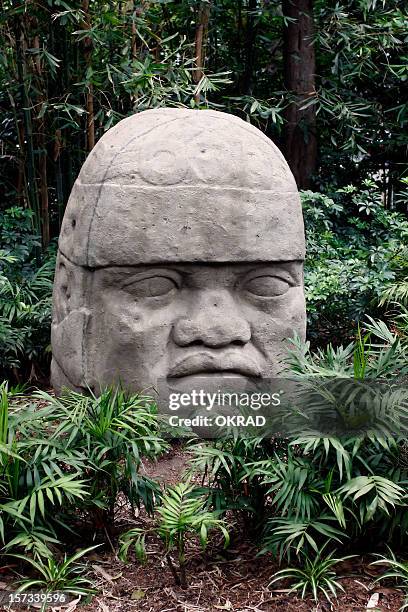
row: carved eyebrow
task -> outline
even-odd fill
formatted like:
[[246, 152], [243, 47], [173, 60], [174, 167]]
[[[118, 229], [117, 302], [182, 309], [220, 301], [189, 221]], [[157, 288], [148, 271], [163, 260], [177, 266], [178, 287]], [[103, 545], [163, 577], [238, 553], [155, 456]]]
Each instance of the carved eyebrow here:
[[264, 274], [277, 275], [282, 275], [284, 279], [289, 277], [293, 285], [300, 285], [302, 281], [303, 262], [296, 260], [282, 262], [262, 262], [258, 261], [250, 262], [177, 262], [166, 264], [156, 264], [132, 266], [107, 266], [95, 269], [96, 273], [100, 272], [107, 275], [107, 282], [117, 286], [124, 287], [138, 280], [156, 275], [168, 275], [181, 283], [182, 278], [190, 279], [197, 274], [197, 269], [206, 268], [212, 268], [216, 269], [227, 265], [232, 277], [237, 281]]
[[137, 282], [145, 279], [157, 277], [168, 277], [172, 279], [176, 284], [180, 284], [180, 274], [176, 271], [170, 268], [150, 268], [152, 269], [136, 272], [122, 282], [120, 283], [120, 287], [124, 288]]
[[285, 263], [283, 264], [278, 262], [273, 264], [265, 264], [247, 271], [241, 275], [240, 282], [244, 283], [258, 277], [269, 276], [273, 276], [278, 277], [287, 282], [291, 282], [294, 285], [300, 284], [302, 280], [301, 269], [297, 269], [296, 262]]

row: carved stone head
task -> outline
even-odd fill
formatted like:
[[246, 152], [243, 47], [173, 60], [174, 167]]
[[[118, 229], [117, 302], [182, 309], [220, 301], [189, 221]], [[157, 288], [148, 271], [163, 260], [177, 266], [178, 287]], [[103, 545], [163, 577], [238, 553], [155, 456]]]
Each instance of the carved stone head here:
[[102, 386], [120, 382], [133, 391], [146, 390], [167, 377], [186, 377], [207, 373], [269, 378], [279, 373], [284, 339], [296, 333], [305, 336], [305, 307], [303, 289], [304, 230], [300, 203], [295, 181], [284, 158], [275, 145], [256, 128], [238, 118], [221, 112], [178, 109], [158, 109], [137, 114], [120, 122], [101, 138], [84, 164], [70, 196], [61, 231], [55, 279], [52, 331], [52, 383], [58, 392], [64, 386], [80, 390], [89, 387], [98, 392]]

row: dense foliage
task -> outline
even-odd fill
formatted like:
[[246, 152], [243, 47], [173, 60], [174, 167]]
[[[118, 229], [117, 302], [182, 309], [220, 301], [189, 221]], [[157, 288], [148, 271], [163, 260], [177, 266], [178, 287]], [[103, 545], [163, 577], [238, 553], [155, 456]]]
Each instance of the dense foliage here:
[[[243, 521], [245, 533], [258, 544], [260, 554], [272, 553], [281, 561], [296, 562], [295, 566], [271, 576], [271, 584], [284, 577], [294, 579], [294, 588], [306, 596], [310, 588], [315, 599], [334, 596], [341, 587], [336, 576], [337, 550], [380, 552], [382, 543], [401, 546], [408, 534], [406, 485], [408, 474], [406, 439], [362, 430], [360, 417], [355, 433], [344, 438], [307, 432], [292, 440], [230, 437], [212, 443], [190, 442], [189, 479], [163, 491], [161, 485], [139, 472], [143, 457], [156, 457], [167, 447], [160, 437], [160, 422], [148, 397], [128, 396], [122, 391], [105, 390], [99, 398], [70, 393], [58, 399], [41, 392], [32, 400], [8, 392], [4, 383], [1, 388], [0, 421], [0, 458], [2, 469], [0, 484], [0, 534], [7, 553], [28, 555], [43, 588], [50, 591], [56, 580], [85, 595], [89, 590], [87, 580], [77, 582], [78, 572], [86, 570], [78, 562], [80, 551], [60, 564], [54, 552], [74, 534], [86, 543], [92, 535], [114, 547], [115, 508], [121, 494], [135, 507], [142, 507], [155, 518], [147, 527], [135, 526], [121, 535], [118, 543], [121, 557], [127, 559], [133, 549], [139, 561], [145, 562], [152, 537], [163, 541], [162, 553], [178, 585], [188, 587], [186, 551], [195, 535], [205, 549], [210, 536], [219, 533], [216, 547], [234, 537]], [[408, 374], [408, 318], [401, 312], [391, 331], [384, 322], [371, 320], [350, 345], [311, 352], [310, 345], [294, 340], [288, 361], [294, 378], [309, 380], [316, 376], [364, 381], [377, 377], [393, 382]], [[394, 422], [406, 423], [406, 400], [392, 393], [382, 399]], [[396, 572], [399, 561], [393, 556], [387, 561]], [[22, 588], [28, 588], [31, 581], [25, 580]]]
[[[0, 18], [0, 106], [3, 111], [0, 130], [2, 174], [0, 186], [0, 208], [22, 205], [33, 210], [33, 225], [45, 245], [58, 230], [72, 184], [86, 155], [103, 132], [130, 113], [165, 105], [204, 108], [209, 106], [234, 113], [256, 124], [287, 152], [289, 164], [296, 165], [285, 141], [290, 109], [296, 104], [298, 115], [297, 142], [316, 140], [317, 146], [305, 154], [317, 157], [308, 165], [315, 169], [314, 186], [324, 190], [353, 183], [358, 189], [365, 178], [376, 181], [386, 207], [406, 210], [406, 196], [401, 195], [407, 162], [406, 42], [408, 21], [405, 6], [396, 0], [384, 2], [368, 0], [334, 2], [302, 0], [303, 4], [264, 0], [184, 0], [180, 2], [120, 2], [97, 0], [59, 0], [14, 2], [6, 0]], [[292, 58], [289, 36], [300, 36], [304, 43], [297, 61], [303, 64], [309, 90], [302, 93], [287, 73]], [[312, 22], [304, 32], [301, 18], [303, 5]], [[298, 18], [287, 16], [291, 6], [300, 7]], [[305, 59], [312, 47], [315, 59], [310, 65]]]
[[39, 395], [36, 401], [28, 401], [23, 397], [10, 398], [4, 383], [0, 388], [0, 461], [1, 465], [0, 488], [0, 535], [6, 551], [20, 550], [40, 558], [50, 557], [53, 545], [66, 538], [72, 528], [91, 530], [94, 535], [106, 538], [113, 524], [115, 504], [120, 491], [134, 508], [143, 504], [148, 512], [152, 512], [160, 492], [158, 485], [139, 472], [142, 458], [158, 456], [166, 447], [158, 434], [158, 424], [150, 401], [143, 397], [126, 397], [122, 391], [107, 390], [98, 398], [70, 394], [60, 401], [44, 393]]
[[315, 343], [324, 340], [345, 342], [356, 333], [356, 322], [366, 314], [375, 315], [381, 313], [380, 304], [393, 299], [403, 301], [407, 274], [407, 264], [408, 222], [405, 215], [384, 208], [381, 194], [372, 181], [365, 180], [359, 189], [351, 185], [336, 190], [329, 195], [304, 191], [302, 197], [307, 239], [307, 258], [305, 266], [305, 286], [309, 327], [308, 334]]
[[48, 375], [50, 347], [51, 299], [55, 262], [54, 249], [50, 247], [44, 257], [40, 258], [40, 237], [34, 234], [32, 228], [32, 212], [19, 206], [0, 210], [0, 374], [9, 375], [14, 371], [14, 378], [21, 382], [30, 379], [46, 379]]
[[[284, 578], [293, 579], [293, 589], [299, 591], [303, 597], [310, 590], [317, 601], [319, 589], [329, 599], [340, 588], [333, 567], [343, 559], [335, 559], [336, 551], [372, 552], [387, 543], [397, 547], [406, 545], [408, 533], [406, 484], [408, 480], [408, 464], [406, 438], [406, 391], [396, 395], [393, 387], [392, 392], [384, 395], [379, 406], [373, 394], [369, 418], [379, 409], [382, 420], [386, 414], [393, 425], [400, 423], [400, 435], [382, 434], [380, 429], [361, 430], [361, 413], [348, 436], [340, 438], [330, 432], [325, 435], [307, 429], [296, 439], [244, 439], [231, 437], [211, 444], [195, 443], [192, 449], [191, 471], [203, 473], [203, 490], [207, 492], [210, 506], [221, 512], [233, 509], [246, 520], [246, 532], [255, 534], [261, 543], [261, 555], [271, 552], [282, 562], [295, 562], [296, 566], [277, 572], [271, 583]], [[309, 346], [295, 340], [289, 360], [293, 377], [311, 381], [316, 376], [347, 380], [372, 381], [379, 378], [397, 382], [408, 374], [407, 314], [399, 318], [399, 326], [393, 332], [381, 321], [366, 323], [366, 333], [347, 346], [334, 349], [331, 345], [312, 354]], [[395, 571], [387, 573], [406, 581], [405, 566], [393, 557], [385, 562]], [[304, 421], [311, 422], [310, 406]]]

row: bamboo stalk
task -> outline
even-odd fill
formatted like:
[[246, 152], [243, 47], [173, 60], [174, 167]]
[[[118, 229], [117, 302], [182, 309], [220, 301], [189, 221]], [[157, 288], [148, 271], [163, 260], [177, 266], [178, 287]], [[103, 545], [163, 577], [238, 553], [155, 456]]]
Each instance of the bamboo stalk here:
[[[200, 2], [198, 13], [195, 37], [195, 59], [196, 67], [193, 73], [193, 78], [195, 83], [198, 84], [203, 76], [203, 70], [205, 62], [206, 50], [208, 35], [208, 29], [211, 6], [210, 2]], [[195, 95], [195, 100], [198, 105], [200, 99], [200, 95], [198, 91]]]
[[136, 10], [136, 4], [134, 0], [133, 3], [133, 8], [131, 20], [131, 56], [134, 61], [137, 57], [137, 34], [136, 25], [135, 21], [137, 13]]
[[23, 106], [22, 112], [23, 118], [25, 148], [27, 157], [27, 174], [26, 178], [27, 182], [27, 195], [29, 206], [34, 214], [33, 219], [34, 230], [41, 236], [41, 223], [38, 196], [35, 179], [34, 149], [33, 140], [31, 114], [31, 103], [27, 89], [26, 82], [26, 69], [22, 38], [23, 36], [23, 30], [20, 16], [16, 16], [14, 23], [17, 71], [21, 98]]
[[57, 129], [55, 133], [54, 147], [53, 156], [53, 160], [55, 169], [56, 191], [57, 195], [58, 211], [58, 215], [59, 227], [61, 227], [64, 211], [64, 200], [63, 183], [61, 163], [61, 157], [62, 143], [61, 130]]
[[[87, 86], [86, 101], [86, 105], [85, 103], [87, 113], [86, 120], [86, 150], [91, 151], [95, 145], [94, 107], [94, 102], [93, 83], [90, 81]], [[93, 43], [91, 37], [86, 36], [83, 41], [84, 56], [86, 69], [86, 73], [91, 68], [92, 64]], [[83, 0], [82, 5], [82, 9], [84, 14], [84, 18], [82, 28], [86, 30], [91, 30], [91, 18], [89, 10], [89, 0]]]
[[[46, 130], [44, 115], [39, 115], [36, 120], [37, 128], [37, 137], [39, 156], [39, 160], [38, 164], [39, 172], [41, 210], [42, 241], [43, 248], [47, 247], [50, 241], [50, 229], [49, 210], [48, 191], [47, 168], [47, 157], [46, 140], [45, 136]], [[37, 92], [38, 106], [41, 111], [45, 101], [42, 65], [39, 53], [39, 36], [35, 35], [33, 41], [33, 48], [38, 51], [34, 56], [33, 61], [37, 84]], [[37, 26], [37, 20], [32, 20], [33, 25]]]

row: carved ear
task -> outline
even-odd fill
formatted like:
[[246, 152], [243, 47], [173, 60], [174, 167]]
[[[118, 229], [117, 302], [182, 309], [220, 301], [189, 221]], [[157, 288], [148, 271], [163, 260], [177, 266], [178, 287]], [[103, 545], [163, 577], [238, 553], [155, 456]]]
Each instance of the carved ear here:
[[86, 389], [90, 384], [87, 373], [87, 358], [85, 340], [91, 316], [90, 310], [86, 307], [85, 294], [86, 281], [89, 281], [89, 271], [73, 264], [59, 252], [57, 258], [53, 296], [53, 313], [51, 331], [51, 340], [53, 355], [51, 367], [51, 382], [58, 394], [63, 387], [73, 388], [80, 391]]
[[83, 340], [85, 338], [91, 315], [90, 311], [85, 308], [71, 312], [60, 324], [53, 324], [51, 330], [51, 340], [53, 352], [52, 369], [52, 384], [58, 393], [64, 385], [71, 388], [84, 389], [91, 385], [87, 378], [87, 356]]

